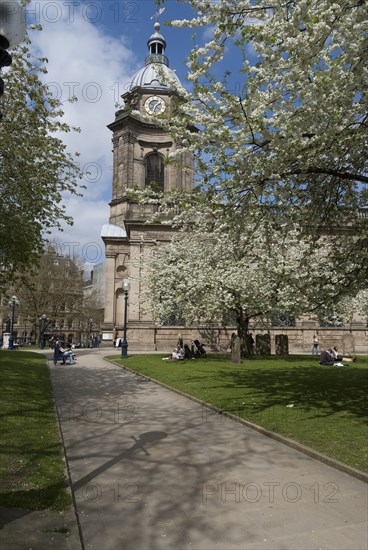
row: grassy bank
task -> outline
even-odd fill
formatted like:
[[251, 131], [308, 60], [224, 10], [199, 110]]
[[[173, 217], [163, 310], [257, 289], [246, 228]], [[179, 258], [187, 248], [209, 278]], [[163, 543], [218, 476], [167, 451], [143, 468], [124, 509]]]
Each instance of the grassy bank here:
[[61, 443], [56, 421], [49, 370], [44, 356], [27, 351], [6, 351], [0, 350], [0, 406], [1, 420], [0, 443], [0, 505], [7, 507], [18, 507], [37, 510], [52, 508], [60, 510], [69, 506], [71, 501], [66, 489]]
[[162, 361], [162, 355], [136, 355], [123, 360], [113, 357], [109, 359], [155, 379], [263, 427], [286, 436], [362, 471], [368, 471], [367, 459], [368, 439], [366, 420], [368, 385], [368, 369], [367, 358], [360, 357], [357, 362], [344, 367], [319, 366], [317, 359], [310, 356], [291, 356], [283, 358], [250, 359], [236, 366], [229, 359], [229, 355], [214, 355], [204, 359], [185, 361]]

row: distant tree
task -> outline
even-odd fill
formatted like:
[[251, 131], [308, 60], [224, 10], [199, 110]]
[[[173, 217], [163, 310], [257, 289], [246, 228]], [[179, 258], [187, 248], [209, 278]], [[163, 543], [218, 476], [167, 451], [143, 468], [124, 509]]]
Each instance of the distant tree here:
[[[48, 88], [40, 79], [40, 75], [47, 73], [47, 58], [34, 58], [30, 50], [31, 41], [28, 36], [23, 43], [12, 52], [13, 64], [2, 76], [5, 83], [5, 90], [1, 105], [2, 119], [0, 123], [1, 138], [0, 159], [1, 182], [0, 189], [0, 288], [10, 283], [12, 274], [33, 264], [43, 250], [43, 236], [53, 227], [60, 227], [61, 220], [71, 224], [73, 220], [66, 214], [63, 202], [64, 193], [76, 194], [80, 172], [73, 156], [66, 151], [66, 147], [62, 140], [63, 134], [75, 130], [63, 121], [63, 114], [61, 102], [53, 96]], [[22, 4], [27, 4], [30, 0], [25, 0]]]
[[70, 324], [83, 319], [83, 270], [79, 261], [72, 258], [60, 255], [56, 244], [48, 243], [40, 259], [36, 270], [30, 270], [18, 280], [16, 293], [21, 305], [19, 312], [33, 327], [33, 333], [38, 334], [41, 316], [46, 314], [45, 331], [51, 333], [55, 324], [61, 325], [67, 319]]
[[[87, 337], [91, 331], [91, 318], [93, 331], [95, 333], [103, 319], [103, 305], [97, 292], [86, 292], [86, 282], [84, 278], [85, 267], [79, 259], [61, 254], [59, 245], [56, 241], [45, 243], [44, 251], [39, 260], [36, 268], [21, 273], [16, 279], [16, 285], [7, 292], [15, 293], [20, 302], [19, 312], [23, 321], [31, 325], [34, 338], [37, 340], [42, 323], [41, 318], [45, 314], [44, 328], [46, 333], [59, 333], [63, 326], [62, 332], [79, 333], [83, 339]], [[4, 299], [5, 304], [8, 299]]]
[[79, 314], [80, 324], [82, 330], [81, 331], [85, 336], [89, 337], [90, 333], [96, 334], [99, 330], [100, 326], [104, 319], [104, 304], [101, 303], [101, 297], [99, 291], [95, 290], [88, 292], [84, 291], [82, 308]]

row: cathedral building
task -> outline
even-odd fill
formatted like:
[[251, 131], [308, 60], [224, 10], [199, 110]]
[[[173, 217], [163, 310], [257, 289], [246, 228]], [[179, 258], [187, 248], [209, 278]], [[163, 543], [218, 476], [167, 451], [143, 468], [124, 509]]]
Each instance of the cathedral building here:
[[[130, 200], [126, 190], [133, 187], [143, 189], [149, 185], [165, 192], [176, 190], [191, 192], [194, 187], [194, 162], [192, 153], [185, 153], [181, 158], [182, 168], [164, 162], [168, 155], [176, 150], [176, 144], [171, 135], [155, 122], [155, 116], [165, 113], [169, 114], [172, 109], [176, 94], [169, 82], [180, 83], [176, 74], [169, 66], [169, 61], [165, 54], [166, 42], [160, 31], [160, 25], [157, 21], [154, 26], [154, 32], [148, 41], [148, 53], [144, 66], [133, 76], [127, 92], [123, 95], [124, 107], [116, 113], [115, 121], [108, 125], [113, 135], [113, 172], [112, 195], [109, 223], [103, 226], [101, 236], [104, 242], [106, 255], [105, 276], [105, 316], [102, 332], [104, 341], [110, 340], [117, 334], [122, 337], [122, 326], [124, 322], [124, 299], [123, 280], [129, 277], [130, 285], [127, 319], [129, 348], [145, 350], [167, 349], [167, 340], [172, 337], [161, 335], [162, 345], [157, 342], [157, 330], [154, 326], [150, 312], [138, 301], [141, 290], [139, 261], [146, 247], [153, 242], [167, 242], [172, 237], [172, 230], [169, 226], [151, 223], [147, 224], [153, 213], [153, 207], [149, 205], [138, 205]], [[151, 117], [148, 123], [147, 114]]]
[[[103, 226], [101, 236], [105, 246], [105, 286], [104, 322], [101, 328], [104, 343], [109, 344], [117, 337], [122, 337], [125, 318], [125, 304], [127, 304], [127, 338], [130, 351], [171, 351], [181, 335], [186, 342], [196, 339], [203, 341], [211, 349], [225, 351], [228, 347], [231, 333], [236, 327], [206, 325], [180, 326], [180, 321], [173, 319], [158, 327], [153, 321], [150, 309], [139, 301], [142, 292], [140, 272], [145, 250], [154, 243], [167, 243], [173, 235], [173, 230], [170, 226], [157, 223], [147, 223], [152, 217], [154, 206], [134, 203], [129, 197], [128, 189], [132, 187], [142, 189], [152, 185], [165, 193], [174, 190], [192, 192], [194, 188], [194, 160], [191, 151], [181, 156], [181, 167], [165, 163], [165, 159], [176, 150], [177, 145], [168, 131], [155, 121], [155, 117], [165, 113], [169, 116], [178, 95], [169, 82], [180, 83], [165, 54], [166, 42], [160, 31], [160, 26], [157, 21], [154, 26], [154, 32], [148, 41], [148, 53], [144, 66], [133, 76], [127, 91], [123, 96], [124, 108], [117, 111], [114, 122], [107, 126], [112, 131], [113, 154], [113, 176], [109, 223]], [[281, 315], [271, 321], [268, 328], [249, 327], [254, 331], [257, 351], [267, 353], [310, 353], [314, 335], [318, 336], [321, 348], [337, 345], [341, 353], [367, 353], [368, 320], [359, 318], [345, 325], [342, 319], [336, 325], [324, 324], [318, 320], [307, 316], [297, 319]], [[131, 286], [127, 297], [123, 287], [123, 280], [129, 278]]]

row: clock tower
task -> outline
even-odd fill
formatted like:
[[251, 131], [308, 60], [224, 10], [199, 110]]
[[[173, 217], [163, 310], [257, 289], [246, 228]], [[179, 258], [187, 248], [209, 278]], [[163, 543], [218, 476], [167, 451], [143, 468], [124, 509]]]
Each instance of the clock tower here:
[[103, 339], [110, 342], [117, 332], [121, 338], [124, 320], [124, 299], [123, 280], [129, 277], [131, 285], [128, 297], [127, 336], [130, 349], [154, 350], [167, 348], [165, 332], [169, 332], [169, 327], [160, 327], [162, 334], [158, 335], [158, 329], [154, 324], [148, 307], [139, 300], [143, 291], [140, 273], [145, 250], [154, 243], [163, 244], [172, 238], [173, 230], [169, 226], [156, 223], [148, 223], [153, 213], [153, 205], [137, 204], [130, 200], [127, 190], [132, 187], [142, 189], [149, 186], [165, 193], [175, 190], [192, 192], [194, 185], [194, 164], [192, 152], [186, 152], [180, 156], [180, 166], [165, 162], [169, 155], [176, 151], [177, 145], [169, 132], [159, 123], [160, 117], [169, 117], [178, 94], [176, 88], [181, 86], [179, 79], [171, 68], [165, 54], [166, 42], [160, 31], [160, 25], [157, 21], [154, 26], [154, 32], [148, 40], [148, 53], [144, 66], [133, 77], [122, 97], [125, 106], [116, 113], [115, 121], [108, 125], [113, 134], [113, 176], [109, 223], [103, 226], [101, 236], [104, 242], [106, 255], [105, 282], [105, 315], [103, 327]]

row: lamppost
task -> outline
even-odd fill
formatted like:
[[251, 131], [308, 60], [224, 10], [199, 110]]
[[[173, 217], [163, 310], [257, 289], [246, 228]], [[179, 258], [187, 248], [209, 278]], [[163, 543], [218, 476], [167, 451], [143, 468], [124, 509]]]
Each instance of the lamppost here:
[[126, 334], [127, 336], [127, 309], [128, 297], [128, 293], [130, 289], [130, 282], [129, 278], [125, 278], [123, 281], [123, 288], [125, 295], [124, 314], [124, 318], [123, 337], [121, 349], [121, 355], [122, 359], [127, 357], [128, 344]]
[[16, 296], [12, 296], [10, 300], [9, 301], [9, 306], [10, 306], [12, 310], [11, 321], [11, 327], [9, 341], [8, 349], [14, 349], [14, 324], [15, 310], [16, 306], [19, 306], [19, 301]]
[[[8, 48], [12, 48], [18, 45], [24, 38], [26, 34], [26, 25], [24, 9], [16, 0], [0, 0], [0, 72], [3, 67], [11, 66], [12, 62], [12, 57], [7, 51]], [[0, 77], [0, 96], [2, 96], [4, 92], [4, 81]], [[2, 118], [2, 114], [0, 112], [0, 118]]]
[[43, 314], [40, 318], [40, 333], [39, 344], [40, 348], [44, 349], [44, 333], [45, 333], [47, 317], [46, 314]]
[[92, 329], [93, 325], [93, 319], [90, 319], [89, 322], [89, 340], [88, 347], [93, 347]]

